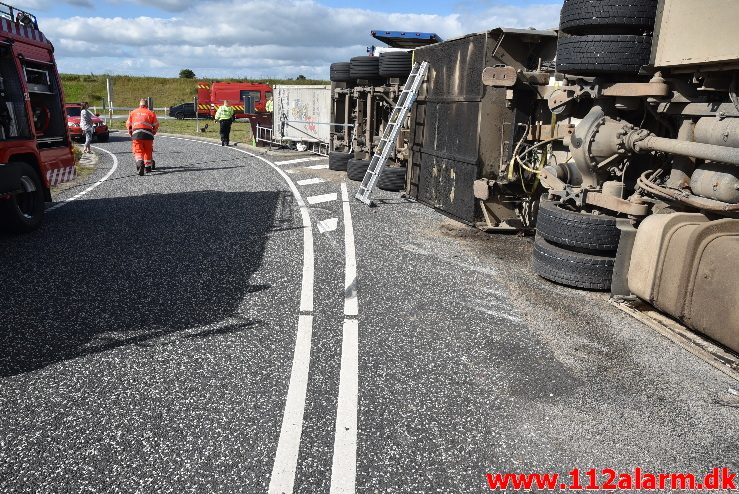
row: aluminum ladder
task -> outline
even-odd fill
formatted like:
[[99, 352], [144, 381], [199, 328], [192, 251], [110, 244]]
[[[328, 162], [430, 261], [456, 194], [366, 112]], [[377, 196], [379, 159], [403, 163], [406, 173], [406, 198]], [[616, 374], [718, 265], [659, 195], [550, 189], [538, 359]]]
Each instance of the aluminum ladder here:
[[396, 105], [392, 112], [376, 150], [372, 158], [355, 198], [368, 205], [373, 206], [370, 196], [379, 177], [383, 170], [390, 155], [394, 150], [399, 132], [415, 101], [421, 85], [425, 79], [428, 69], [428, 61], [414, 63], [412, 70], [404, 87], [400, 94]]

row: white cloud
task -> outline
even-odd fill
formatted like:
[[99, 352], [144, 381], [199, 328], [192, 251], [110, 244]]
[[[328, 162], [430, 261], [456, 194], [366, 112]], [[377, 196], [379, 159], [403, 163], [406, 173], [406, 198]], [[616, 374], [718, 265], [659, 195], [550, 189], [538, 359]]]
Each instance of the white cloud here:
[[[169, 18], [76, 17], [69, 19], [41, 19], [42, 30], [57, 46], [57, 57], [64, 72], [81, 72], [142, 73], [154, 75], [176, 75], [181, 68], [191, 68], [200, 76], [294, 77], [300, 73], [309, 77], [328, 78], [328, 64], [363, 54], [367, 45], [380, 44], [369, 36], [370, 29], [381, 28], [436, 32], [445, 39], [501, 26], [546, 28], [557, 24], [560, 4], [489, 6], [474, 12], [467, 8], [463, 12], [446, 15], [389, 13], [353, 8], [331, 8], [311, 0], [215, 0], [195, 4], [185, 12]], [[175, 11], [189, 4], [184, 0], [149, 0], [160, 7]]]

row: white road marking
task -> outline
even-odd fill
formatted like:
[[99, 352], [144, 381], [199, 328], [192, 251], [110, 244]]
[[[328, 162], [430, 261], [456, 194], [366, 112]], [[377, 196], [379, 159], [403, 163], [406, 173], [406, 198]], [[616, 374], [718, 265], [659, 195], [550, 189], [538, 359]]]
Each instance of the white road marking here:
[[284, 165], [300, 163], [305, 162], [316, 161], [326, 159], [322, 155], [317, 157], [307, 157], [301, 158], [274, 162], [275, 165], [283, 166]]
[[306, 179], [297, 181], [297, 185], [302, 186], [318, 184], [326, 182], [324, 181], [326, 180], [319, 178], [309, 178], [311, 179]]
[[336, 429], [331, 476], [330, 494], [355, 494], [356, 470], [358, 396], [358, 324], [357, 319], [352, 320], [344, 320], [339, 389], [337, 407]]
[[338, 218], [331, 218], [317, 222], [317, 228], [320, 233], [325, 233], [333, 231], [337, 229], [338, 223]]
[[303, 423], [310, 362], [311, 345], [313, 316], [301, 315], [299, 321], [289, 386], [279, 439], [268, 491], [271, 494], [293, 494], [295, 476]]
[[307, 202], [312, 205], [315, 204], [323, 203], [327, 202], [336, 201], [338, 197], [336, 193], [331, 193], [329, 194], [325, 194], [314, 196], [307, 197]]
[[106, 175], [96, 182], [84, 190], [72, 197], [50, 207], [45, 211], [49, 212], [58, 209], [80, 198], [96, 188], [105, 181], [117, 170], [118, 164], [118, 159], [114, 154], [97, 146], [91, 146], [94, 148], [109, 154], [113, 160], [113, 165]]
[[299, 168], [294, 168], [285, 170], [287, 172], [285, 173], [291, 174], [300, 173], [301, 171], [301, 169]]
[[[310, 355], [313, 315], [299, 315], [295, 349], [282, 424], [270, 480], [269, 494], [292, 494], [294, 485], [299, 449], [302, 433], [306, 394], [310, 363]], [[229, 148], [264, 162], [274, 169], [287, 183], [295, 199], [301, 213], [304, 235], [304, 246], [300, 312], [313, 312], [314, 270], [315, 262], [313, 234], [309, 211], [296, 185], [284, 171], [267, 159], [244, 150], [236, 148]], [[168, 138], [220, 146], [219, 144], [179, 137], [161, 136]]]
[[356, 475], [356, 460], [358, 424], [358, 322], [356, 318], [358, 311], [356, 261], [353, 227], [346, 183], [341, 183], [341, 190], [345, 231], [345, 294], [342, 350], [335, 436], [330, 489], [330, 494], [351, 494], [355, 493]]
[[345, 257], [346, 261], [345, 272], [345, 297], [344, 312], [346, 316], [358, 316], [357, 283], [357, 271], [355, 247], [352, 218], [351, 217], [350, 205], [346, 183], [342, 182], [341, 187], [343, 214], [345, 230]]
[[303, 168], [312, 169], [328, 169], [328, 165], [327, 164], [324, 164], [320, 165], [314, 165], [305, 167]]

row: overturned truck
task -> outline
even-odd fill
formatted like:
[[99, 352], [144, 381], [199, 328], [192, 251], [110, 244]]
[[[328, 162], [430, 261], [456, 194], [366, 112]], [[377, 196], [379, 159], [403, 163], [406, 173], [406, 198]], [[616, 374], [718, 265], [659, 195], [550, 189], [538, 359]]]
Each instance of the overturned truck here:
[[415, 61], [429, 61], [428, 81], [422, 88], [411, 116], [410, 135], [411, 154], [407, 179], [407, 191], [410, 196], [458, 220], [486, 230], [519, 230], [533, 227], [541, 188], [537, 171], [548, 155], [566, 157], [559, 132], [568, 127], [557, 126], [546, 100], [552, 89], [557, 36], [554, 31], [519, 30], [498, 28], [414, 50]]
[[739, 185], [739, 35], [739, 6], [727, 0], [692, 1], [688, 0], [565, 0], [562, 10], [556, 61], [561, 86], [548, 96], [548, 107], [557, 120], [575, 123], [562, 141], [568, 150], [568, 160], [550, 156], [537, 174], [547, 191], [539, 207], [533, 262], [534, 270], [543, 277], [562, 284], [580, 288], [611, 290], [614, 295], [636, 296], [735, 351], [739, 351]]

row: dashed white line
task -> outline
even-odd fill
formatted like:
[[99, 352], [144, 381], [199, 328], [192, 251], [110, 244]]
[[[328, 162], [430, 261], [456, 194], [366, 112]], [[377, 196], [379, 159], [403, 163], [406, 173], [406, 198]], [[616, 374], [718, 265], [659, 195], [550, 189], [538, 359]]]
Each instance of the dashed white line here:
[[309, 178], [311, 179], [306, 179], [297, 181], [297, 185], [302, 186], [318, 184], [326, 182], [324, 181], [326, 180], [319, 178]]
[[312, 169], [328, 169], [328, 165], [327, 164], [324, 164], [320, 165], [314, 165], [305, 167], [303, 168]]
[[45, 211], [49, 212], [58, 209], [76, 200], [90, 192], [104, 182], [117, 170], [118, 164], [118, 158], [112, 153], [97, 146], [91, 146], [94, 148], [109, 154], [113, 160], [113, 165], [106, 175], [105, 175], [99, 180], [84, 190], [72, 197], [50, 207]]
[[311, 196], [307, 197], [307, 202], [312, 205], [317, 204], [334, 201], [336, 201], [338, 197], [336, 193], [331, 193], [325, 194], [315, 196]]
[[284, 166], [282, 165], [295, 164], [305, 162], [316, 161], [326, 159], [322, 155], [317, 157], [307, 157], [301, 158], [274, 162], [275, 165]]
[[320, 233], [325, 233], [333, 231], [337, 229], [338, 223], [338, 218], [331, 218], [317, 222], [317, 228]]
[[342, 351], [340, 370], [335, 437], [330, 488], [330, 494], [349, 494], [355, 492], [356, 476], [356, 461], [358, 422], [358, 322], [356, 318], [358, 311], [356, 261], [353, 227], [346, 183], [342, 183], [341, 188], [345, 234], [345, 294]]

